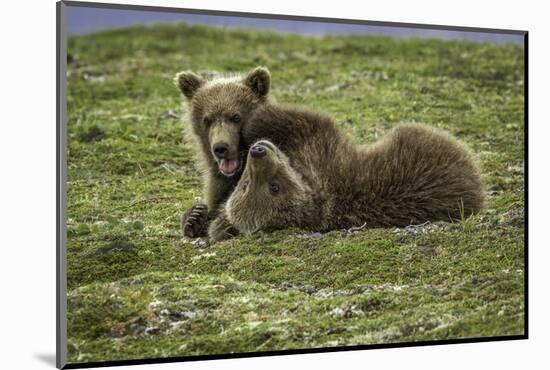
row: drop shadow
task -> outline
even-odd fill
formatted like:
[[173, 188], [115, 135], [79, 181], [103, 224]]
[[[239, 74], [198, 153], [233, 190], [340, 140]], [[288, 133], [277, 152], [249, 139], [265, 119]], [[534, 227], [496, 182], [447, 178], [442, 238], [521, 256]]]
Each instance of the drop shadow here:
[[53, 367], [56, 367], [56, 355], [54, 354], [48, 353], [46, 354], [43, 353], [39, 354], [34, 354], [34, 357], [44, 363]]

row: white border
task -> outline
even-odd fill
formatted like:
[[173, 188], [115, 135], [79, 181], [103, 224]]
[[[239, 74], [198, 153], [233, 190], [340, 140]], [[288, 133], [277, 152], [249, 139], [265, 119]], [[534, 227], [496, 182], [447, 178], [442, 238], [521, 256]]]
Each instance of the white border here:
[[[2, 368], [53, 368], [55, 347], [55, 2], [51, 0], [6, 1], [0, 26], [2, 38], [2, 101], [1, 162], [1, 249], [2, 298], [1, 302]], [[465, 0], [450, 2], [417, 0], [361, 2], [350, 0], [339, 0], [335, 2], [275, 0], [271, 2], [206, 0], [113, 1], [117, 3], [326, 17], [525, 30], [530, 31], [530, 92], [530, 167], [530, 337], [528, 341], [501, 342], [299, 355], [123, 367], [119, 369], [250, 369], [265, 368], [269, 369], [314, 367], [322, 369], [347, 368], [380, 368], [435, 369], [496, 368], [501, 369], [542, 368], [548, 365], [547, 348], [550, 329], [548, 315], [550, 311], [548, 289], [549, 275], [548, 216], [548, 145], [550, 120], [547, 114], [550, 58], [548, 44], [550, 33], [546, 7], [539, 1], [478, 1]]]

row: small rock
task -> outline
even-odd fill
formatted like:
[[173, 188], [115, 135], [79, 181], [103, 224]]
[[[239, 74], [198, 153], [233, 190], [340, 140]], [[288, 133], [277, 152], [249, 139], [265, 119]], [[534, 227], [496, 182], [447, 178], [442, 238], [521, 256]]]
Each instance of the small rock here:
[[279, 290], [284, 291], [290, 290], [290, 289], [294, 288], [294, 285], [288, 282], [283, 282], [278, 286]]
[[298, 290], [306, 294], [310, 295], [314, 293], [315, 292], [315, 288], [313, 286], [309, 285], [298, 286]]
[[163, 112], [158, 118], [159, 121], [165, 120], [169, 120], [171, 119], [176, 120], [174, 119], [179, 119], [179, 115], [170, 110], [169, 111]]
[[204, 246], [208, 243], [206, 241], [201, 238], [197, 238], [191, 242], [192, 245], [199, 248]]
[[391, 290], [392, 289], [394, 291], [402, 291], [402, 290], [407, 288], [410, 286], [406, 285], [403, 285], [399, 286], [392, 286]]
[[170, 316], [169, 316], [172, 321], [177, 321], [188, 320], [193, 318], [196, 316], [196, 312], [188, 311], [183, 311], [179, 312], [175, 312], [170, 314]]
[[333, 290], [329, 288], [323, 288], [313, 293], [315, 294], [312, 294], [317, 297], [326, 298], [336, 297], [341, 296], [348, 296], [352, 294], [353, 294], [352, 290]]
[[524, 209], [522, 208], [514, 208], [503, 214], [500, 219], [500, 223], [505, 226], [519, 227], [523, 227], [525, 223], [524, 218]]
[[330, 311], [329, 313], [332, 317], [337, 318], [350, 318], [357, 315], [361, 315], [364, 313], [360, 310], [358, 310], [356, 306], [352, 305], [348, 305], [341, 307], [337, 307]]
[[422, 224], [414, 225], [409, 225], [403, 228], [395, 228], [393, 231], [395, 235], [395, 241], [399, 243], [407, 243], [410, 239], [414, 238], [418, 235], [424, 234], [428, 234], [438, 230], [442, 228], [439, 224], [428, 221]]
[[336, 91], [340, 89], [340, 86], [337, 84], [329, 86], [324, 89], [327, 92]]
[[92, 82], [98, 82], [100, 83], [105, 81], [105, 77], [102, 74], [94, 72], [83, 72], [82, 77], [86, 80]]
[[342, 308], [338, 307], [330, 311], [329, 314], [333, 317], [339, 318], [344, 317], [346, 313]]
[[145, 334], [148, 335], [154, 335], [159, 333], [160, 332], [160, 328], [158, 327], [149, 327], [145, 329]]
[[334, 296], [334, 292], [331, 289], [327, 288], [323, 288], [316, 292], [315, 295], [316, 296], [323, 298], [329, 298]]
[[134, 336], [138, 335], [142, 333], [143, 333], [145, 327], [147, 323], [145, 319], [141, 317], [139, 317], [134, 320], [133, 320], [128, 329], [129, 333]]
[[158, 307], [163, 304], [163, 302], [159, 300], [155, 300], [151, 302], [150, 301], [149, 308], [154, 309]]
[[524, 173], [524, 166], [522, 165], [518, 166], [508, 166], [507, 170], [513, 175], [523, 175]]

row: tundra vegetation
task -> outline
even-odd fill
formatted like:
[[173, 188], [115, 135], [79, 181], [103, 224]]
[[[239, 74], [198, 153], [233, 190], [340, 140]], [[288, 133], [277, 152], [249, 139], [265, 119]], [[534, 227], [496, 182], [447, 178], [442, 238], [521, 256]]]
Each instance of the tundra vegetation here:
[[[515, 335], [524, 334], [524, 49], [518, 46], [452, 41], [346, 36], [315, 38], [238, 29], [234, 30], [180, 24], [136, 27], [68, 38], [68, 216], [67, 220], [68, 358], [70, 363], [98, 361], [261, 351]], [[487, 194], [487, 211], [472, 217], [465, 213], [460, 222], [413, 225], [403, 228], [337, 230], [323, 234], [294, 229], [248, 235], [209, 246], [202, 241], [181, 239], [180, 214], [204, 196], [192, 147], [183, 141], [181, 95], [171, 82], [175, 72], [186, 68], [208, 75], [247, 70], [258, 65], [266, 65], [272, 73], [272, 95], [277, 101], [302, 105], [333, 115], [342, 133], [356, 143], [372, 143], [401, 121], [416, 121], [447, 130], [472, 149], [480, 163]]]

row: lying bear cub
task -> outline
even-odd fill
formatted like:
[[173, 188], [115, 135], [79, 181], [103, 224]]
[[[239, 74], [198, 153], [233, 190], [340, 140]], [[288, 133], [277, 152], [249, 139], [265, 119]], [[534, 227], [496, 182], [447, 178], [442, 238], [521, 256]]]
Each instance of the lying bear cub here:
[[451, 221], [481, 211], [484, 202], [480, 173], [467, 150], [449, 135], [442, 131], [416, 124], [403, 124], [396, 127], [384, 138], [369, 146], [354, 146], [339, 133], [332, 119], [327, 116], [309, 111], [279, 106], [268, 106], [257, 109], [243, 133], [244, 139], [257, 137], [256, 128], [268, 139], [256, 141], [250, 148], [244, 171], [235, 189], [223, 206], [220, 217], [211, 224], [208, 231], [211, 241], [222, 240], [236, 235], [260, 230], [269, 231], [293, 227], [316, 231], [325, 231], [362, 225], [366, 223], [367, 227], [382, 227], [401, 226], [439, 220]]

